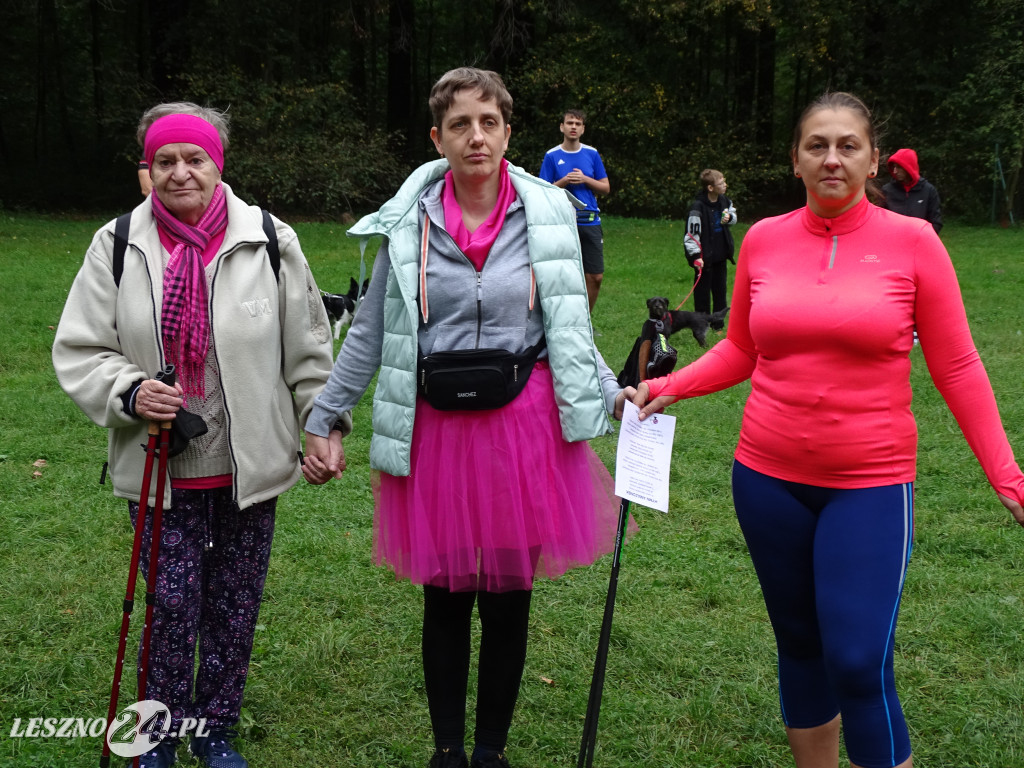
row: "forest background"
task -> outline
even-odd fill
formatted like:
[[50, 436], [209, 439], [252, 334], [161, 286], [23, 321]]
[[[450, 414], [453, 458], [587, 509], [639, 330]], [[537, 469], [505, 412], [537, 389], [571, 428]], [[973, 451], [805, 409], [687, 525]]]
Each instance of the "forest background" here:
[[478, 0], [202, 0], [0, 0], [0, 209], [118, 211], [137, 203], [135, 126], [143, 110], [160, 101], [186, 99], [229, 110], [234, 128], [224, 177], [243, 198], [289, 215], [336, 219], [369, 211], [391, 195], [410, 167], [433, 157], [425, 99], [435, 78], [454, 65], [477, 65], [502, 72], [516, 102], [509, 159], [535, 173], [546, 150], [561, 140], [557, 127], [564, 108], [581, 107], [589, 114], [585, 141], [602, 151], [613, 189], [601, 207], [616, 216], [682, 218], [704, 166], [723, 170], [747, 220], [798, 205], [802, 195], [787, 165], [791, 129], [802, 107], [825, 89], [850, 90], [865, 99], [884, 123], [883, 157], [901, 146], [917, 149], [923, 174], [939, 188], [947, 215], [972, 223], [1019, 221], [1018, 187], [1024, 144], [1024, 4], [1016, 0], [874, 0], [840, 3], [819, 0]]

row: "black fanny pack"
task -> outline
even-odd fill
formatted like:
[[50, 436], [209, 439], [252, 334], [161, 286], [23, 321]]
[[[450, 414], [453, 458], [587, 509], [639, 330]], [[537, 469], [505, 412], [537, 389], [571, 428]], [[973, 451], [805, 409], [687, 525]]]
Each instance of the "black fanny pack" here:
[[520, 355], [499, 348], [463, 349], [419, 355], [417, 370], [417, 390], [437, 410], [485, 410], [499, 408], [514, 400], [526, 385], [538, 356], [547, 341], [543, 339]]

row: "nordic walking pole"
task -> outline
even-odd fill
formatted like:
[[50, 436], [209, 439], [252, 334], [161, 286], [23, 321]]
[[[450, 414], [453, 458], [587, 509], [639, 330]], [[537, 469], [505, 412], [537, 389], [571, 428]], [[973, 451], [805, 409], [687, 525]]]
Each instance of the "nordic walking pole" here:
[[[158, 565], [159, 546], [162, 530], [162, 518], [168, 457], [170, 444], [171, 421], [165, 421], [160, 424], [160, 437], [158, 453], [158, 470], [151, 530], [151, 545], [147, 581], [145, 622], [140, 650], [140, 670], [138, 682], [138, 701], [145, 700], [148, 672]], [[175, 382], [174, 367], [169, 364], [156, 378], [169, 386], [173, 386]], [[138, 768], [140, 757], [136, 756], [133, 761], [133, 767]]]
[[629, 501], [623, 497], [620, 502], [618, 526], [613, 555], [609, 585], [605, 606], [588, 703], [581, 746], [576, 768], [592, 768], [599, 715], [605, 675], [622, 548], [629, 517]]
[[[159, 431], [160, 437], [158, 452], [158, 474], [156, 486], [156, 494], [152, 520], [150, 557], [147, 580], [145, 621], [140, 654], [140, 670], [138, 682], [138, 701], [146, 700], [146, 692], [153, 619], [158, 563], [159, 545], [161, 534], [163, 502], [170, 438], [170, 422], [161, 422]], [[133, 760], [133, 768], [138, 768], [141, 756], [136, 755]], [[165, 383], [173, 385], [173, 372], [169, 381], [165, 379]]]
[[[134, 607], [134, 599], [143, 534], [145, 515], [151, 481], [153, 458], [157, 448], [157, 441], [159, 434], [159, 423], [150, 422], [147, 443], [145, 447], [146, 455], [140, 497], [140, 513], [136, 523], [125, 598], [123, 604], [123, 611], [113, 680], [107, 718], [108, 725], [113, 722], [116, 713], [130, 621], [130, 617]], [[108, 768], [110, 761], [110, 748], [107, 738], [104, 738], [100, 761], [101, 768]]]

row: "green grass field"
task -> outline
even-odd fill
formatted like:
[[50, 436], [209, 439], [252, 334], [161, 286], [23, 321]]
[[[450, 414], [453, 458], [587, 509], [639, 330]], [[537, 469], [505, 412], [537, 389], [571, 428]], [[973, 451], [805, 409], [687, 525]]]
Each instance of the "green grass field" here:
[[[100, 739], [10, 738], [15, 717], [105, 717], [131, 546], [126, 504], [98, 483], [107, 440], [58, 389], [49, 352], [64, 300], [92, 234], [102, 221], [0, 214], [0, 766], [90, 767], [99, 761]], [[778, 713], [773, 640], [752, 568], [732, 511], [728, 474], [747, 388], [742, 387], [670, 408], [678, 416], [669, 514], [633, 507], [640, 531], [624, 552], [595, 764], [607, 768], [639, 765], [776, 767], [791, 764]], [[370, 423], [367, 397], [346, 447], [349, 468], [343, 480], [324, 487], [298, 486], [280, 499], [274, 552], [247, 690], [240, 747], [254, 768], [425, 766], [431, 743], [419, 658], [420, 590], [370, 565], [372, 504], [367, 458]], [[1024, 760], [1024, 533], [997, 501], [930, 380], [919, 350], [914, 349], [913, 385], [921, 438], [917, 499], [917, 539], [906, 588], [896, 650], [897, 681], [911, 729], [916, 765], [928, 768], [1020, 768]], [[508, 751], [515, 768], [575, 766], [607, 583], [609, 559], [536, 586], [527, 666]], [[1012, 444], [1024, 447], [1024, 231], [948, 226], [943, 234], [958, 269], [974, 336], [992, 379]], [[645, 299], [661, 293], [677, 304], [688, 291], [689, 274], [681, 255], [681, 223], [611, 219], [605, 225], [607, 273], [595, 316], [599, 347], [613, 369], [621, 366], [646, 314]], [[343, 292], [358, 271], [359, 249], [338, 224], [295, 225], [321, 288]], [[681, 365], [702, 353], [691, 337], [676, 336]], [[615, 437], [593, 443], [611, 468]], [[136, 608], [130, 647], [136, 644], [143, 610]], [[133, 699], [134, 686], [124, 685], [122, 706]]]

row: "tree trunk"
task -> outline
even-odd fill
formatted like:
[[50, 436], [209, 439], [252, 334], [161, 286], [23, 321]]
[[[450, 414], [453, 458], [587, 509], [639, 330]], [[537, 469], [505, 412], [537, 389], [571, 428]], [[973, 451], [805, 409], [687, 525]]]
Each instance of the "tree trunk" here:
[[100, 13], [99, 0], [90, 0], [89, 4], [91, 35], [91, 57], [93, 88], [94, 131], [94, 151], [98, 153], [104, 142], [103, 138], [104, 134], [102, 123], [105, 110], [102, 71], [102, 63], [100, 29]]
[[494, 0], [493, 9], [493, 24], [487, 59], [489, 66], [504, 77], [521, 65], [531, 45], [533, 22], [531, 11], [526, 3], [518, 3], [514, 0]]
[[152, 80], [158, 91], [164, 99], [174, 98], [181, 66], [190, 61], [190, 35], [186, 32], [189, 20], [189, 0], [177, 0], [173, 3], [169, 3], [164, 0], [149, 0], [148, 6], [150, 21], [149, 29], [151, 46], [151, 56]]
[[369, 96], [366, 65], [367, 51], [366, 41], [370, 34], [366, 4], [363, 0], [352, 0], [349, 5], [349, 17], [351, 21], [352, 31], [350, 46], [349, 65], [349, 83], [355, 100], [365, 116]]
[[47, 50], [45, 33], [48, 27], [48, 21], [46, 11], [47, 2], [40, 2], [37, 8], [36, 30], [37, 34], [36, 55], [36, 84], [35, 112], [33, 130], [33, 159], [38, 166], [41, 154], [45, 150], [46, 140], [48, 89]]
[[766, 20], [758, 33], [757, 58], [755, 128], [755, 140], [762, 153], [768, 155], [773, 145], [774, 112], [775, 94], [774, 88], [776, 63], [775, 59], [776, 37], [775, 28]]
[[1012, 164], [1011, 171], [1007, 182], [1004, 217], [1008, 219], [1012, 218], [1015, 207], [1016, 197], [1020, 180], [1022, 161], [1024, 161], [1024, 148], [1018, 148]]
[[413, 0], [389, 0], [388, 49], [387, 128], [390, 133], [399, 133], [405, 137], [400, 150], [407, 162], [413, 162], [413, 140], [414, 125], [412, 103], [413, 63], [413, 48], [415, 41]]

